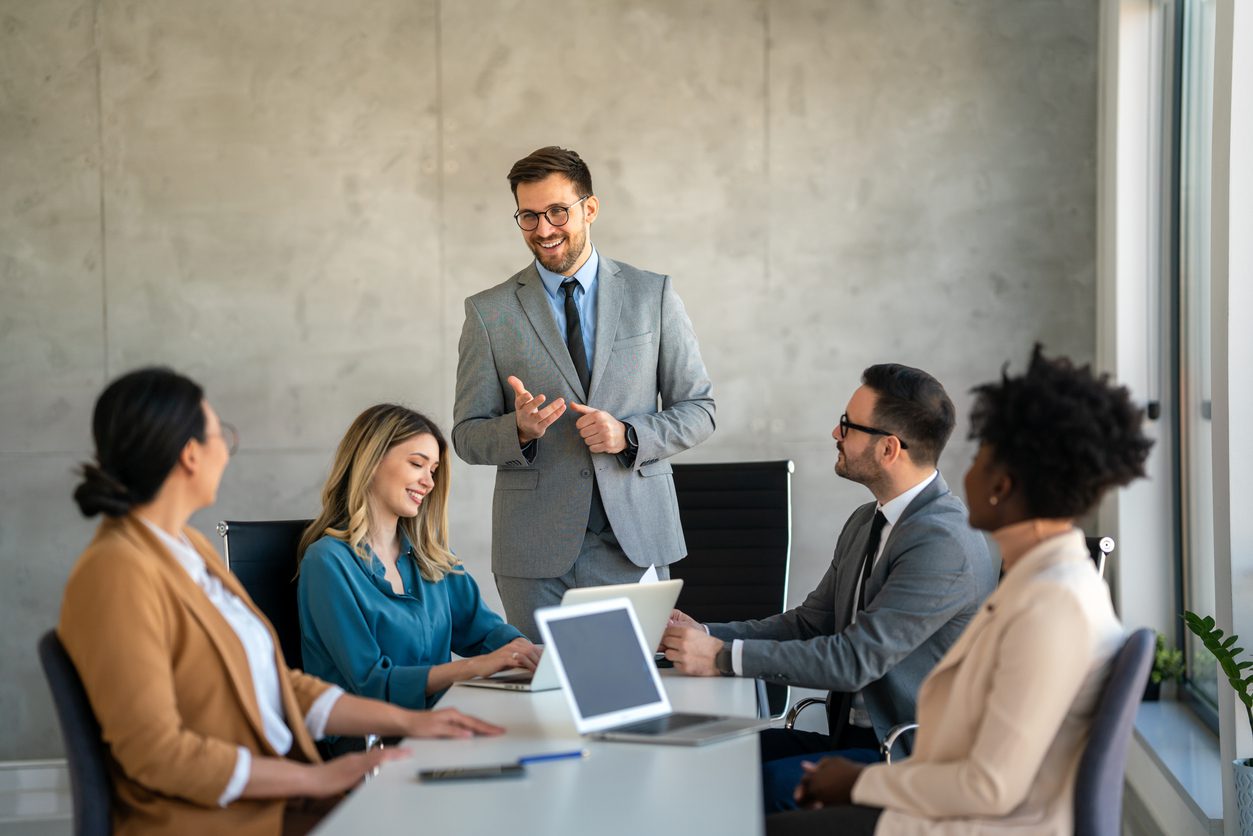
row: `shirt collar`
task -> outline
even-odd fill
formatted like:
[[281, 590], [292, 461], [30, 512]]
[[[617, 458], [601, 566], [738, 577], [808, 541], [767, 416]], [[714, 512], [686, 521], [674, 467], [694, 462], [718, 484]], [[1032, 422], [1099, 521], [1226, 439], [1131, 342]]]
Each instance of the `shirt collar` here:
[[883, 513], [889, 526], [894, 526], [912, 501], [937, 477], [939, 471], [933, 470], [927, 477], [914, 486], [885, 503], [878, 506], [878, 510]]
[[179, 564], [183, 566], [193, 580], [200, 586], [207, 579], [208, 573], [203, 557], [197, 552], [186, 535], [182, 533], [177, 540], [167, 532], [141, 516], [139, 518], [170, 552]]
[[536, 260], [535, 265], [543, 283], [546, 291], [550, 297], [556, 298], [561, 294], [560, 285], [570, 278], [577, 279], [585, 294], [589, 293], [596, 279], [599, 261], [598, 253], [593, 245], [590, 256], [574, 275], [569, 277], [550, 271]]

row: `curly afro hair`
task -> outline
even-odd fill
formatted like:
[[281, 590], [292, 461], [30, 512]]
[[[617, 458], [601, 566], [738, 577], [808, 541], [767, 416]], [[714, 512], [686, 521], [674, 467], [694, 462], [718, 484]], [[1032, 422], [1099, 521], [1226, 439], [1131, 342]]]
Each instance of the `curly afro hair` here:
[[989, 383], [973, 388], [976, 400], [972, 409], [970, 438], [990, 446], [994, 459], [1004, 466], [1023, 490], [1031, 514], [1043, 518], [1074, 518], [1092, 509], [1109, 487], [1125, 485], [1136, 478], [1145, 476], [1144, 466], [1153, 442], [1142, 433], [1143, 410], [1135, 405], [1127, 388], [1109, 384], [1108, 375], [1095, 376], [1089, 366], [1076, 367], [1066, 358], [1045, 359], [1040, 343], [1036, 343], [1025, 375], [1011, 378], [1004, 367], [1000, 383]]

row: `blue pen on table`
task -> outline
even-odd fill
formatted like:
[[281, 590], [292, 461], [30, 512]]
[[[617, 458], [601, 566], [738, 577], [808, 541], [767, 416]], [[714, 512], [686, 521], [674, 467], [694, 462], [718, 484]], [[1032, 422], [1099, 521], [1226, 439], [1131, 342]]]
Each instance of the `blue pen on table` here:
[[518, 758], [517, 763], [523, 765], [534, 763], [567, 759], [587, 757], [587, 751], [583, 749], [562, 752], [544, 753], [529, 755], [525, 755]]

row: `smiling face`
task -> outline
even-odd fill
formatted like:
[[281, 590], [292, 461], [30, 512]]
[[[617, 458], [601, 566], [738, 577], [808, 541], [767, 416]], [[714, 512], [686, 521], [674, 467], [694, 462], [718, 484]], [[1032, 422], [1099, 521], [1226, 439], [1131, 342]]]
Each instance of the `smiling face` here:
[[[591, 251], [589, 232], [598, 212], [598, 201], [594, 195], [579, 203], [581, 197], [571, 180], [562, 174], [554, 173], [540, 181], [518, 184], [516, 194], [518, 210], [535, 212], [539, 217], [536, 229], [522, 232], [524, 241], [540, 263], [548, 270], [563, 275], [571, 275], [587, 260]], [[563, 226], [553, 226], [543, 213], [554, 206], [570, 207], [568, 219]]]
[[371, 503], [381, 511], [403, 518], [417, 516], [425, 497], [435, 486], [435, 474], [440, 464], [440, 449], [435, 437], [428, 433], [422, 433], [393, 445], [382, 457], [370, 485], [369, 494]]

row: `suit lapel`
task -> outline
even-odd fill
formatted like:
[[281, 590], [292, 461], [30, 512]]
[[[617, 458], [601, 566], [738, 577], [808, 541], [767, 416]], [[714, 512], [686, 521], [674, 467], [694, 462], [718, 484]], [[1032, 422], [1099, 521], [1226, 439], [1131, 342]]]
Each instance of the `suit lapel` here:
[[836, 600], [833, 605], [837, 619], [836, 623], [837, 629], [841, 630], [852, 624], [855, 604], [854, 598], [876, 506], [873, 502], [855, 512], [863, 517], [853, 538], [850, 549], [841, 555], [837, 552]]
[[616, 337], [625, 290], [619, 265], [601, 255], [597, 275], [597, 312], [591, 390], [588, 394], [589, 399], [600, 387], [601, 380], [611, 358], [612, 348]]
[[[171, 582], [171, 587], [195, 619], [199, 622], [223, 661], [239, 700], [249, 721], [262, 742], [270, 749], [266, 738], [246, 653], [230, 625], [188, 573], [142, 521], [128, 517], [125, 535], [143, 549], [158, 556], [163, 570]], [[211, 568], [214, 564], [203, 553], [203, 549], [197, 548]], [[210, 568], [211, 573], [220, 576]]]
[[930, 503], [950, 493], [948, 487], [941, 474], [937, 471], [936, 477], [909, 504], [888, 533], [881, 551], [881, 557], [874, 566], [867, 580], [866, 601], [868, 605], [884, 583], [888, 570], [888, 560], [894, 539], [908, 519], [925, 509]]
[[533, 264], [519, 275], [516, 295], [533, 328], [573, 392], [586, 401], [587, 395], [583, 389], [569, 352], [564, 335], [559, 332], [548, 297], [538, 272]]

